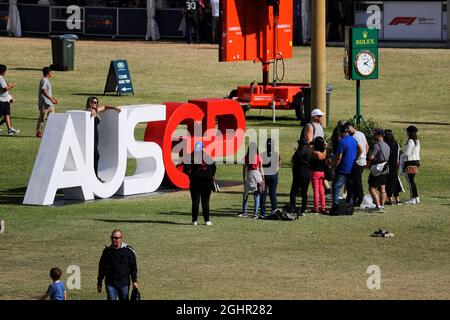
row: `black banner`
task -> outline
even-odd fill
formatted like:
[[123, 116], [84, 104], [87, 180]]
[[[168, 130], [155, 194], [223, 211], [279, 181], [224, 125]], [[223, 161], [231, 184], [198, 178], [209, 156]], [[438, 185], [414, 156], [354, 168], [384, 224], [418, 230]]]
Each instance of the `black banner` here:
[[85, 35], [96, 35], [115, 36], [117, 32], [117, 9], [99, 8], [90, 8], [86, 7], [85, 10]]
[[7, 27], [7, 23], [8, 19], [9, 9], [8, 4], [0, 4], [0, 31], [6, 31]]
[[147, 13], [146, 9], [119, 9], [119, 27], [118, 36], [140, 36], [145, 37], [147, 28]]
[[21, 23], [22, 33], [42, 33], [49, 34], [50, 32], [49, 24], [50, 18], [50, 10], [48, 6], [30, 5], [18, 5]]
[[17, 317], [23, 315], [26, 319], [30, 312], [34, 316], [40, 314], [44, 316], [50, 314], [69, 314], [71, 318], [83, 315], [97, 315], [101, 318], [122, 319], [134, 318], [153, 319], [291, 319], [322, 318], [326, 317], [331, 319], [352, 318], [376, 319], [385, 318], [397, 311], [404, 317], [426, 315], [430, 318], [430, 314], [439, 314], [439, 310], [444, 313], [450, 305], [449, 301], [314, 301], [270, 300], [182, 300], [171, 301], [158, 300], [154, 301], [130, 301], [126, 302], [114, 301], [0, 301], [0, 308], [3, 314], [13, 314]]

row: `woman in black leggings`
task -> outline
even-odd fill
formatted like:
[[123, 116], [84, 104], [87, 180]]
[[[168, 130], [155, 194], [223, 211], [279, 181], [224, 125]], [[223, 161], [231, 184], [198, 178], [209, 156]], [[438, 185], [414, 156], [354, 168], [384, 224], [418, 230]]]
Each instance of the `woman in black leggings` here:
[[410, 188], [410, 192], [411, 198], [405, 204], [416, 204], [420, 203], [417, 187], [415, 181], [415, 176], [417, 173], [420, 166], [420, 142], [417, 136], [418, 128], [412, 125], [405, 129], [407, 132], [408, 140], [404, 147], [402, 156], [404, 164], [403, 166], [403, 170], [408, 181]]
[[298, 147], [291, 160], [292, 164], [292, 170], [293, 178], [290, 193], [290, 205], [292, 209], [296, 209], [296, 197], [299, 190], [302, 198], [302, 203], [300, 213], [304, 213], [306, 211], [307, 201], [307, 194], [308, 188], [310, 181], [310, 172], [309, 164], [311, 156], [311, 153], [308, 147], [306, 139], [302, 139], [298, 141]]

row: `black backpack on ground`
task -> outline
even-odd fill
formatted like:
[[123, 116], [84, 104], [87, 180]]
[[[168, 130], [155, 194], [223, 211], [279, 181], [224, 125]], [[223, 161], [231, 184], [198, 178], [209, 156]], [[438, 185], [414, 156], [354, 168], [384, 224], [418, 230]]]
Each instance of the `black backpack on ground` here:
[[338, 204], [340, 205], [333, 205], [329, 213], [330, 216], [336, 216], [349, 215], [353, 215], [354, 209], [354, 208], [353, 204], [343, 203]]
[[289, 221], [293, 221], [298, 219], [298, 215], [296, 211], [292, 209], [290, 205], [286, 205], [281, 209], [277, 209], [273, 211], [270, 215], [266, 217], [266, 220], [272, 220]]

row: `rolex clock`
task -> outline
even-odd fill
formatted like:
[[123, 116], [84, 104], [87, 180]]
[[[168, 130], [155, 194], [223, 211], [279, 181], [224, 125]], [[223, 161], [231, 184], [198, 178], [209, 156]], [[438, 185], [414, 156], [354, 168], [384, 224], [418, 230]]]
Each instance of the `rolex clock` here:
[[370, 51], [368, 50], [362, 50], [360, 51], [359, 51], [355, 58], [354, 65], [355, 63], [355, 69], [358, 74], [362, 77], [367, 77], [369, 76], [375, 71], [376, 61], [375, 55]]
[[351, 80], [359, 80], [378, 79], [378, 29], [346, 27], [345, 40], [344, 68], [345, 78]]

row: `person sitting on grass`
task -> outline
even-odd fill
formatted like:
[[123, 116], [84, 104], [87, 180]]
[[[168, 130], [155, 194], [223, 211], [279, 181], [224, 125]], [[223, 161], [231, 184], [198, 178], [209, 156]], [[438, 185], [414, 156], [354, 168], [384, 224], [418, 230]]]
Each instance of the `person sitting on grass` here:
[[48, 288], [48, 289], [45, 294], [40, 297], [39, 300], [44, 300], [48, 297], [50, 297], [50, 300], [67, 300], [67, 293], [65, 289], [64, 283], [60, 280], [62, 274], [62, 270], [61, 269], [57, 267], [53, 267], [50, 271], [50, 276], [53, 282]]

